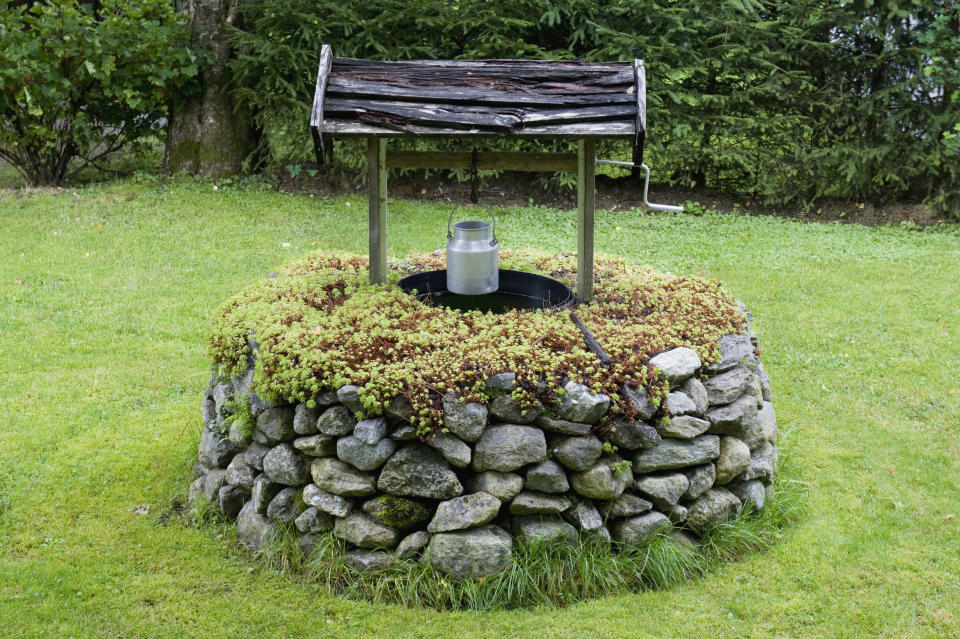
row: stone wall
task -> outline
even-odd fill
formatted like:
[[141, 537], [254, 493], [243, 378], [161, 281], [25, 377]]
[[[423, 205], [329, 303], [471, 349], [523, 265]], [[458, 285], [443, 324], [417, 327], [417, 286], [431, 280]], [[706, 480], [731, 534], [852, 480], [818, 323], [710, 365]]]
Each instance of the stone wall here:
[[[777, 429], [767, 376], [756, 355], [756, 338], [749, 333], [721, 337], [721, 362], [704, 367], [693, 349], [675, 348], [651, 359], [672, 389], [662, 408], [649, 403], [645, 393], [627, 385], [622, 390], [639, 411], [637, 421], [617, 421], [606, 439], [617, 448], [613, 456], [596, 435], [611, 402], [575, 382], [566, 382], [559, 405], [522, 409], [511, 397], [515, 375], [503, 372], [487, 379], [488, 403], [464, 403], [451, 394], [443, 398], [445, 432], [423, 443], [405, 418], [410, 407], [394, 401], [383, 416], [357, 421], [358, 388], [350, 385], [314, 397], [315, 405], [270, 405], [251, 391], [252, 368], [241, 378], [221, 379], [214, 374], [202, 405], [204, 424], [189, 500], [208, 500], [228, 518], [236, 518], [239, 540], [253, 549], [263, 548], [280, 525], [292, 525], [300, 532], [302, 549], [309, 554], [318, 535], [331, 531], [348, 545], [347, 562], [361, 570], [379, 569], [401, 559], [423, 558], [454, 578], [495, 573], [507, 566], [515, 537], [577, 540], [579, 534], [634, 545], [663, 530], [689, 544], [695, 536], [750, 509], [761, 509], [770, 497], [777, 464]], [[228, 417], [244, 394], [257, 425], [249, 437]]]

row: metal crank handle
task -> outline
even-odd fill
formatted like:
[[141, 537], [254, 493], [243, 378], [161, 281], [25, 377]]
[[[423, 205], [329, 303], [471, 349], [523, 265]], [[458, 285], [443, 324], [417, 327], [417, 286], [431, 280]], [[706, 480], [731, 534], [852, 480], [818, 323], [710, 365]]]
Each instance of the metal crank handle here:
[[643, 203], [646, 208], [671, 212], [683, 212], [684, 208], [681, 206], [652, 203], [648, 201], [648, 190], [650, 174], [650, 168], [645, 164], [636, 165], [632, 162], [594, 159], [596, 164], [601, 164], [619, 166], [634, 168], [638, 166], [644, 170], [645, 174], [643, 194]]

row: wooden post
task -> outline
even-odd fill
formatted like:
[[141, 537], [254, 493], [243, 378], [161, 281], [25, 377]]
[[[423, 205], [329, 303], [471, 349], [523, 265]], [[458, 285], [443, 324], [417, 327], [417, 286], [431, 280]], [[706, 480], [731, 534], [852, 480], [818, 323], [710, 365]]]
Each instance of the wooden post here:
[[369, 279], [372, 284], [384, 283], [386, 279], [387, 255], [387, 192], [386, 139], [369, 135], [367, 156], [368, 166], [369, 233]]
[[594, 227], [595, 199], [595, 140], [591, 138], [580, 138], [578, 144], [578, 171], [577, 175], [578, 195], [577, 294], [579, 302], [584, 303], [591, 301], [593, 293]]

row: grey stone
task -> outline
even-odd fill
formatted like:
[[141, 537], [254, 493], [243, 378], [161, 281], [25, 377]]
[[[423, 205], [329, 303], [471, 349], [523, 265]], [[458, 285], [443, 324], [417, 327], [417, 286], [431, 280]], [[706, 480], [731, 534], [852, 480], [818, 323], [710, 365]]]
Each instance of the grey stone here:
[[334, 535], [360, 548], [392, 548], [397, 543], [398, 535], [396, 530], [380, 523], [368, 515], [358, 512], [354, 512], [345, 517], [336, 519], [334, 526]]
[[675, 528], [668, 531], [668, 536], [672, 541], [680, 546], [693, 549], [698, 547], [698, 541], [690, 534]]
[[541, 403], [535, 400], [535, 402], [532, 406], [524, 407], [510, 395], [499, 395], [492, 400], [489, 407], [489, 411], [492, 416], [502, 421], [514, 424], [532, 424], [543, 411], [543, 407]]
[[711, 488], [693, 502], [687, 505], [688, 512], [687, 525], [697, 532], [703, 533], [720, 524], [734, 520], [739, 516], [742, 506], [738, 498], [726, 488]]
[[405, 530], [418, 525], [430, 519], [431, 512], [427, 507], [415, 501], [406, 498], [389, 495], [381, 495], [365, 501], [361, 509], [377, 521], [385, 525], [398, 530]]
[[293, 521], [301, 514], [303, 503], [298, 489], [291, 487], [286, 487], [279, 491], [270, 502], [266, 512], [268, 519], [284, 523], [288, 523]]
[[625, 397], [633, 406], [637, 412], [637, 417], [639, 421], [645, 421], [651, 419], [658, 409], [658, 405], [651, 402], [644, 388], [638, 388], [628, 383], [624, 383], [621, 388]]
[[524, 491], [515, 497], [509, 506], [509, 512], [514, 515], [549, 514], [560, 514], [571, 506], [571, 499], [564, 495], [548, 494], [530, 491]]
[[758, 407], [761, 408], [763, 404], [763, 393], [760, 381], [756, 374], [753, 374], [750, 379], [750, 383], [745, 391], [745, 395], [747, 395], [754, 398]]
[[650, 498], [658, 509], [665, 511], [676, 505], [689, 486], [689, 481], [684, 473], [676, 472], [642, 476], [635, 481], [634, 486], [637, 491]]
[[408, 399], [402, 395], [398, 395], [391, 399], [383, 410], [384, 416], [390, 420], [397, 422], [406, 422], [410, 420], [414, 414], [414, 410]]
[[700, 435], [707, 431], [710, 427], [710, 422], [691, 415], [685, 415], [662, 419], [657, 426], [657, 431], [662, 437], [682, 439], [691, 439]]
[[553, 458], [568, 469], [575, 471], [583, 471], [592, 466], [602, 455], [602, 444], [599, 439], [591, 435], [580, 437], [565, 437], [558, 440], [553, 447]]
[[249, 493], [252, 489], [256, 474], [255, 470], [245, 462], [244, 455], [236, 455], [226, 469], [226, 482]]
[[703, 383], [694, 377], [691, 377], [678, 388], [682, 392], [694, 402], [695, 409], [693, 414], [699, 416], [704, 415], [709, 406], [709, 400], [707, 391]]
[[228, 381], [220, 381], [213, 389], [212, 394], [212, 398], [215, 403], [216, 412], [218, 416], [225, 417], [232, 413], [227, 406], [233, 397], [235, 392], [234, 386]]
[[550, 543], [562, 542], [571, 544], [576, 543], [578, 536], [577, 529], [555, 516], [531, 515], [514, 517], [512, 523], [515, 536], [528, 540], [536, 540], [541, 542]]
[[533, 427], [510, 424], [488, 427], [474, 447], [473, 466], [474, 471], [494, 470], [509, 472], [531, 463], [535, 463], [546, 459], [546, 441], [542, 430]]
[[719, 338], [718, 342], [721, 352], [721, 356], [719, 361], [707, 367], [708, 372], [715, 373], [726, 371], [742, 363], [756, 363], [757, 359], [754, 352], [755, 347], [751, 340], [749, 335], [737, 334], [727, 334]]
[[204, 399], [201, 404], [201, 414], [204, 425], [210, 428], [218, 422], [218, 417], [216, 409], [216, 402], [212, 399]]
[[653, 511], [648, 513], [619, 521], [613, 524], [611, 531], [612, 537], [616, 542], [629, 545], [635, 545], [643, 543], [653, 538], [660, 532], [670, 527], [670, 520], [660, 512]]
[[394, 566], [398, 563], [398, 559], [394, 554], [380, 550], [352, 550], [344, 553], [344, 563], [355, 571], [367, 573], [378, 572], [386, 570]]
[[295, 518], [294, 523], [297, 529], [302, 533], [319, 532], [324, 532], [332, 530], [333, 526], [333, 520], [328, 514], [312, 506], [305, 510]]
[[760, 383], [762, 399], [767, 402], [772, 401], [772, 394], [769, 377], [761, 363], [757, 367], [755, 372]]
[[685, 506], [678, 504], [672, 507], [667, 514], [671, 522], [678, 525], [684, 523], [688, 516], [688, 511]]
[[247, 371], [241, 376], [233, 380], [237, 394], [246, 395], [248, 400], [248, 404], [251, 414], [255, 417], [257, 417], [267, 410], [276, 406], [262, 397], [252, 390], [253, 385], [254, 371], [252, 363]]
[[411, 424], [401, 424], [390, 433], [389, 438], [396, 441], [411, 441], [417, 439], [417, 428]]
[[757, 479], [761, 480], [765, 484], [771, 484], [775, 475], [778, 454], [776, 448], [768, 442], [765, 442], [755, 450], [751, 452], [750, 462], [747, 468], [738, 478], [739, 480], [746, 481]]
[[239, 451], [237, 444], [224, 435], [212, 430], [208, 427], [204, 427], [199, 447], [198, 459], [205, 466], [209, 468], [225, 468]]
[[351, 434], [357, 422], [350, 409], [344, 406], [336, 405], [325, 410], [318, 419], [317, 426], [319, 432], [327, 435], [336, 436], [345, 436]]
[[195, 504], [201, 501], [209, 501], [204, 492], [205, 478], [205, 474], [194, 479], [189, 488], [188, 501], [191, 505]]
[[266, 475], [262, 474], [255, 478], [251, 492], [251, 500], [255, 512], [262, 514], [266, 514], [269, 504], [277, 494], [284, 487], [283, 485], [272, 481]]
[[752, 437], [745, 438], [744, 440], [752, 450], [767, 442], [772, 444], [776, 444], [778, 437], [778, 432], [775, 412], [771, 403], [765, 400], [757, 416], [757, 431], [755, 434], [751, 432]]
[[635, 516], [651, 510], [653, 506], [651, 502], [629, 493], [624, 493], [614, 500], [601, 502], [599, 508], [600, 513], [607, 519], [617, 519]]
[[263, 460], [264, 473], [274, 481], [291, 486], [299, 486], [309, 482], [310, 474], [307, 464], [303, 456], [288, 443], [281, 443], [266, 454]]
[[487, 422], [488, 414], [487, 406], [483, 403], [469, 402], [462, 402], [454, 393], [447, 393], [442, 400], [444, 413], [443, 420], [443, 426], [451, 433], [468, 442], [477, 442]]
[[303, 490], [302, 497], [305, 503], [331, 515], [338, 517], [344, 517], [351, 512], [353, 505], [350, 500], [338, 495], [322, 490], [315, 484], [308, 484]]
[[458, 497], [442, 502], [438, 505], [434, 516], [427, 529], [430, 533], [439, 533], [477, 527], [487, 524], [497, 516], [501, 505], [501, 501], [488, 493], [479, 492]]
[[194, 462], [194, 463], [191, 469], [191, 478], [195, 479], [203, 476], [212, 469], [206, 467], [198, 460]]
[[563, 387], [564, 392], [558, 413], [561, 418], [569, 421], [593, 424], [599, 421], [606, 413], [610, 404], [610, 398], [604, 394], [593, 394], [587, 386], [568, 380]]
[[701, 365], [701, 361], [695, 351], [686, 347], [678, 347], [661, 353], [650, 359], [649, 365], [659, 369], [661, 377], [674, 386], [678, 385], [694, 374]]
[[766, 489], [763, 483], [757, 479], [744, 482], [732, 482], [728, 485], [728, 489], [738, 498], [743, 505], [744, 511], [749, 512], [752, 510], [759, 511], [764, 509], [766, 497]]
[[318, 394], [314, 399], [317, 406], [323, 408], [337, 404], [339, 401], [336, 390], [327, 390]]
[[203, 492], [207, 500], [213, 502], [217, 501], [220, 488], [226, 484], [226, 471], [221, 469], [215, 469], [210, 471], [205, 475], [204, 480]]
[[516, 386], [516, 377], [515, 373], [509, 372], [504, 372], [489, 376], [486, 382], [486, 391], [494, 393], [508, 393], [513, 391]]
[[340, 403], [344, 405], [355, 414], [363, 412], [363, 405], [359, 395], [360, 387], [353, 385], [345, 385], [337, 390], [337, 396]]
[[296, 435], [293, 426], [294, 411], [287, 407], [274, 407], [265, 411], [258, 416], [254, 438], [261, 443], [271, 446], [294, 439]]
[[570, 487], [567, 477], [563, 469], [555, 462], [551, 460], [545, 460], [527, 468], [524, 486], [526, 490], [538, 491], [545, 493], [563, 493], [568, 491]]
[[758, 423], [758, 411], [756, 403], [752, 397], [744, 396], [730, 404], [709, 410], [706, 417], [711, 424], [709, 431], [711, 433], [735, 436], [746, 441], [762, 438], [762, 432]]
[[249, 495], [244, 491], [237, 487], [228, 484], [221, 487], [218, 493], [218, 503], [221, 513], [228, 519], [234, 519], [238, 515]]
[[298, 547], [303, 557], [307, 559], [310, 559], [323, 535], [322, 533], [307, 533], [302, 535], [301, 535], [298, 541]]
[[714, 460], [719, 454], [719, 438], [715, 435], [702, 435], [690, 440], [665, 439], [655, 447], [641, 451], [634, 456], [632, 470], [637, 473], [644, 473], [659, 470], [669, 470], [702, 464]]
[[464, 491], [459, 480], [440, 453], [422, 444], [407, 444], [393, 455], [383, 468], [377, 483], [379, 490], [392, 495], [443, 500], [458, 496]]
[[262, 472], [263, 468], [263, 459], [267, 453], [271, 450], [271, 447], [265, 445], [258, 442], [252, 442], [243, 453], [243, 456], [247, 464], [257, 470]]
[[456, 578], [482, 577], [500, 572], [508, 566], [512, 550], [512, 539], [506, 531], [492, 525], [482, 527], [434, 535], [429, 545], [427, 552], [431, 566], [435, 569]]
[[245, 450], [252, 442], [252, 436], [247, 427], [246, 423], [240, 420], [232, 420], [229, 426], [228, 436], [241, 450]]
[[688, 487], [681, 498], [688, 500], [697, 498], [713, 485], [715, 481], [715, 467], [712, 463], [701, 466], [685, 471], [688, 481]]
[[556, 419], [541, 415], [535, 421], [538, 426], [542, 429], [551, 432], [568, 435], [588, 435], [593, 427], [589, 424]]
[[523, 479], [519, 474], [494, 471], [485, 471], [478, 473], [471, 473], [465, 479], [467, 489], [473, 492], [485, 492], [495, 496], [503, 502], [508, 502], [512, 500], [519, 494], [523, 487]]
[[395, 551], [396, 556], [401, 559], [412, 559], [420, 555], [430, 541], [431, 535], [425, 531], [416, 531], [405, 537], [398, 544]]
[[754, 378], [753, 372], [744, 366], [739, 366], [728, 371], [709, 378], [704, 383], [708, 396], [709, 404], [714, 407], [728, 404], [738, 399], [750, 386]]
[[604, 527], [602, 518], [595, 505], [589, 500], [578, 500], [576, 503], [562, 513], [562, 517], [576, 528], [585, 532], [595, 532]]
[[751, 457], [749, 448], [745, 443], [735, 437], [725, 436], [720, 438], [719, 449], [719, 455], [715, 463], [716, 471], [715, 484], [720, 485], [727, 484], [749, 467]]
[[633, 475], [629, 468], [618, 474], [614, 470], [612, 461], [608, 459], [601, 459], [589, 469], [571, 475], [571, 483], [573, 490], [585, 497], [600, 500], [614, 500], [633, 482]]
[[375, 470], [384, 464], [397, 448], [397, 443], [393, 440], [384, 438], [374, 445], [369, 445], [351, 434], [336, 441], [337, 458], [349, 463], [360, 470], [367, 471]]
[[670, 415], [677, 416], [692, 414], [697, 413], [697, 407], [694, 401], [684, 393], [678, 390], [669, 393], [667, 400], [667, 409]]
[[458, 468], [466, 468], [471, 463], [472, 452], [471, 448], [464, 442], [454, 435], [443, 433], [437, 433], [431, 441], [427, 442], [429, 446], [439, 451], [449, 463]]
[[239, 513], [237, 519], [237, 531], [239, 540], [246, 546], [255, 551], [261, 551], [270, 544], [276, 533], [276, 527], [263, 515], [257, 512], [253, 507], [253, 502], [251, 501], [245, 504]]
[[616, 420], [610, 434], [610, 442], [619, 448], [627, 450], [634, 450], [652, 448], [661, 442], [661, 436], [654, 427], [642, 422], [638, 422], [622, 420]]
[[382, 417], [360, 420], [355, 426], [352, 435], [366, 445], [374, 446], [387, 436], [388, 426], [386, 419]]
[[335, 455], [337, 447], [337, 439], [335, 436], [320, 433], [312, 435], [298, 438], [293, 441], [293, 447], [311, 457], [326, 457]]
[[373, 474], [356, 470], [354, 467], [338, 459], [329, 457], [315, 459], [312, 463], [310, 469], [314, 482], [318, 488], [324, 491], [345, 497], [360, 497], [374, 494], [376, 490], [376, 478]]
[[293, 426], [295, 433], [302, 436], [311, 435], [317, 432], [317, 421], [320, 413], [314, 408], [310, 408], [305, 404], [301, 403], [295, 407], [294, 414]]

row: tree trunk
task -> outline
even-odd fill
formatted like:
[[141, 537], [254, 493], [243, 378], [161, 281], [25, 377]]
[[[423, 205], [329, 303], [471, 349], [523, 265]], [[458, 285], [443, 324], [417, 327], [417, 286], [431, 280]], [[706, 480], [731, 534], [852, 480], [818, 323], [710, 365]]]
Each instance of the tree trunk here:
[[185, 99], [179, 108], [171, 109], [166, 145], [165, 164], [169, 171], [186, 171], [192, 174], [206, 176], [219, 176], [241, 172], [256, 148], [258, 136], [253, 118], [248, 111], [236, 107], [225, 89], [229, 75], [227, 65], [233, 52], [227, 40], [227, 25], [237, 21], [240, 0], [177, 0], [178, 9], [190, 16], [192, 33], [191, 45], [204, 49], [209, 57], [201, 72], [201, 91]]

